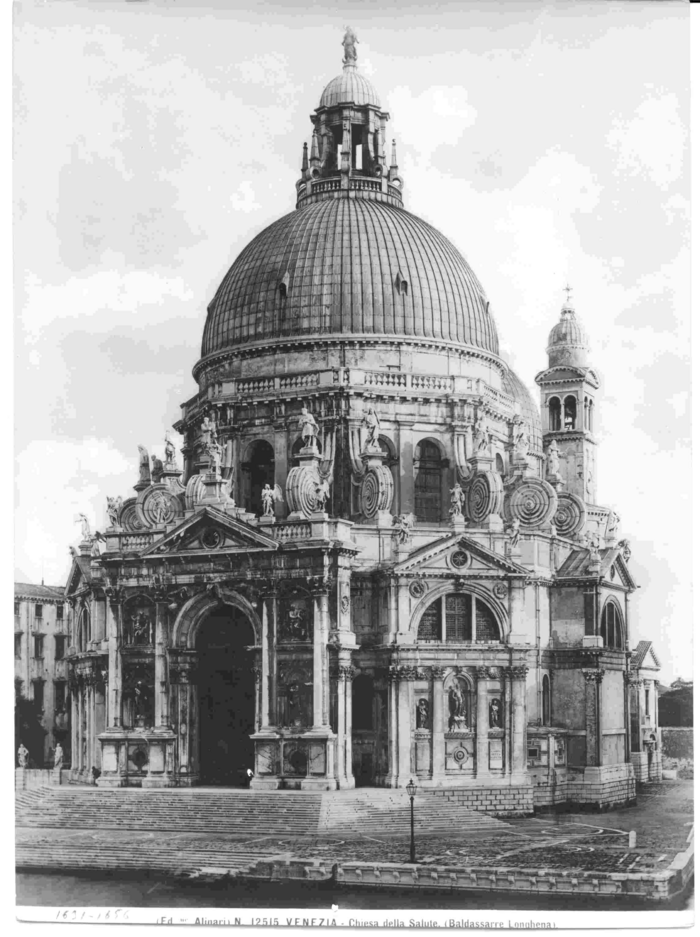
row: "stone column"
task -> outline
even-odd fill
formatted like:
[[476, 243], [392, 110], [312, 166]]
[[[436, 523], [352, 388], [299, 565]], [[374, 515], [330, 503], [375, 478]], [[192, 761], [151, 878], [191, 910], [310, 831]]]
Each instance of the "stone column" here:
[[345, 675], [344, 687], [345, 693], [345, 766], [346, 770], [345, 779], [348, 787], [355, 788], [355, 781], [352, 766], [352, 681], [354, 674], [354, 667], [349, 666]]
[[328, 729], [328, 655], [327, 648], [329, 628], [328, 595], [326, 590], [315, 595], [314, 600], [313, 688], [313, 729]]
[[485, 778], [489, 776], [488, 755], [488, 732], [489, 728], [488, 697], [487, 691], [488, 667], [476, 667], [477, 683], [476, 743], [476, 765], [478, 778]]
[[197, 703], [196, 682], [196, 653], [192, 651], [180, 651], [171, 657], [170, 664], [171, 685], [173, 690], [173, 719], [177, 736], [176, 757], [173, 772], [180, 786], [190, 786], [198, 781], [198, 773], [194, 763], [197, 751], [196, 707]]
[[154, 677], [155, 681], [154, 712], [154, 727], [156, 731], [163, 730], [169, 730], [169, 719], [166, 674], [167, 609], [164, 596], [158, 595], [156, 599], [155, 648], [155, 664]]
[[413, 745], [412, 732], [412, 710], [413, 686], [416, 668], [405, 666], [400, 668], [398, 688], [398, 710], [397, 714], [398, 744], [398, 782], [401, 786], [409, 781], [411, 774], [411, 749]]
[[527, 769], [526, 750], [527, 746], [526, 731], [526, 676], [529, 670], [525, 665], [512, 667], [511, 672], [513, 678], [512, 697], [512, 774], [525, 774]]
[[270, 724], [271, 677], [270, 632], [271, 626], [274, 620], [275, 612], [274, 606], [277, 600], [275, 594], [262, 597], [262, 625], [260, 671], [261, 687], [260, 707], [258, 727], [266, 730]]
[[513, 704], [512, 681], [512, 667], [503, 667], [504, 675], [504, 703], [503, 708], [504, 750], [503, 758], [504, 762], [504, 772], [507, 777], [513, 773]]
[[[351, 731], [352, 710], [350, 693], [351, 695], [352, 679], [355, 669], [346, 663], [340, 663], [337, 668], [337, 739], [336, 748], [337, 776], [340, 788], [346, 788], [354, 785], [354, 779], [352, 775]], [[348, 783], [352, 780], [353, 784]]]
[[108, 716], [106, 720], [106, 727], [121, 729], [122, 725], [121, 698], [121, 685], [122, 675], [120, 654], [119, 623], [119, 592], [112, 589], [108, 594], [107, 611], [108, 661]]
[[582, 669], [585, 682], [585, 715], [586, 737], [586, 766], [600, 766], [600, 731], [599, 690], [604, 671], [591, 669]]
[[78, 771], [78, 741], [77, 737], [78, 725], [78, 684], [76, 680], [71, 680], [70, 684], [71, 726], [70, 724], [71, 736], [71, 769], [72, 773]]
[[432, 775], [433, 781], [443, 779], [445, 772], [444, 713], [444, 678], [446, 671], [445, 667], [432, 666], [430, 670], [432, 681]]
[[83, 753], [83, 737], [84, 733], [83, 718], [85, 703], [84, 695], [85, 693], [85, 686], [82, 679], [78, 685], [78, 714], [77, 749], [77, 761], [78, 771], [82, 773], [85, 767]]
[[398, 723], [398, 704], [399, 668], [392, 665], [388, 671], [388, 714], [389, 758], [389, 786], [396, 787], [399, 774], [399, 746]]

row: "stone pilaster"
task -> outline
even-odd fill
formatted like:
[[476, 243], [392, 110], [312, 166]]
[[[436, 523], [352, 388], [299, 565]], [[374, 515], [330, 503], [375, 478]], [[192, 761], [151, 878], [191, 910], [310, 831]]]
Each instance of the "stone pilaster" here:
[[476, 756], [477, 778], [485, 778], [489, 775], [488, 758], [488, 731], [489, 727], [488, 698], [487, 690], [488, 668], [484, 667], [476, 667], [477, 683], [476, 741]]
[[390, 666], [388, 672], [388, 711], [389, 747], [389, 785], [393, 787], [397, 786], [397, 780], [399, 776], [399, 696], [400, 669], [395, 666]]
[[154, 669], [155, 690], [154, 697], [154, 727], [156, 731], [170, 731], [169, 720], [166, 672], [167, 608], [164, 594], [160, 593], [156, 597], [155, 646]]
[[352, 713], [351, 696], [352, 680], [355, 669], [346, 662], [338, 664], [335, 676], [337, 680], [337, 732], [336, 757], [338, 785], [342, 789], [354, 787], [354, 777], [352, 771]]
[[526, 749], [527, 745], [526, 732], [527, 725], [526, 712], [526, 677], [529, 669], [525, 666], [521, 665], [510, 668], [510, 673], [512, 680], [512, 771], [514, 775], [526, 773], [527, 768]]
[[119, 629], [119, 601], [120, 595], [119, 590], [109, 589], [107, 593], [107, 626], [108, 648], [108, 699], [106, 725], [106, 729], [114, 728], [120, 730], [122, 726], [121, 690], [122, 676]]
[[412, 773], [411, 765], [412, 733], [412, 711], [413, 687], [416, 673], [415, 668], [408, 666], [401, 666], [399, 670], [398, 697], [398, 781], [399, 787], [408, 782]]
[[445, 777], [445, 753], [444, 732], [445, 728], [444, 717], [444, 679], [446, 671], [444, 667], [435, 666], [430, 668], [430, 673], [432, 680], [432, 780], [439, 780]]
[[324, 590], [317, 593], [314, 597], [314, 631], [313, 654], [313, 729], [328, 732], [329, 690], [328, 654], [327, 648], [329, 633], [329, 619], [328, 592]]
[[582, 669], [585, 683], [585, 714], [586, 736], [586, 766], [599, 767], [601, 763], [601, 736], [600, 703], [601, 688], [604, 670]]

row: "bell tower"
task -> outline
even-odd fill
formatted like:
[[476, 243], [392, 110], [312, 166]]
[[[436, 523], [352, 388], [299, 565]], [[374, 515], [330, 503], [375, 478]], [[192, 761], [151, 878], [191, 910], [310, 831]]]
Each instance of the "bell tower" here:
[[560, 484], [563, 490], [578, 496], [587, 504], [596, 504], [596, 437], [598, 376], [588, 363], [588, 338], [578, 319], [570, 298], [571, 288], [566, 287], [567, 297], [562, 307], [559, 321], [550, 332], [547, 350], [549, 367], [534, 378], [540, 388], [544, 451], [546, 456], [545, 471], [547, 479]]

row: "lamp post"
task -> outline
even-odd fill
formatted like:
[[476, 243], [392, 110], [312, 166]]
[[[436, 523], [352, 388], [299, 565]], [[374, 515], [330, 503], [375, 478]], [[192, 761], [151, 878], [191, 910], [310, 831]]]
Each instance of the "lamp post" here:
[[416, 860], [415, 846], [414, 825], [414, 800], [417, 790], [417, 786], [412, 779], [407, 783], [406, 790], [410, 799], [410, 862], [415, 864]]

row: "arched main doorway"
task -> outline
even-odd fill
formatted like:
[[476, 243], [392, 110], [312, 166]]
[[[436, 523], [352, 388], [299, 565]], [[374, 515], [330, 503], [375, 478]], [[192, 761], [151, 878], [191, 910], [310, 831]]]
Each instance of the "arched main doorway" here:
[[253, 767], [254, 746], [250, 736], [255, 730], [255, 686], [252, 651], [246, 649], [254, 644], [254, 632], [245, 614], [231, 605], [211, 612], [200, 627], [194, 644], [198, 654], [199, 752], [200, 784], [207, 785], [244, 786], [247, 780], [246, 769]]

